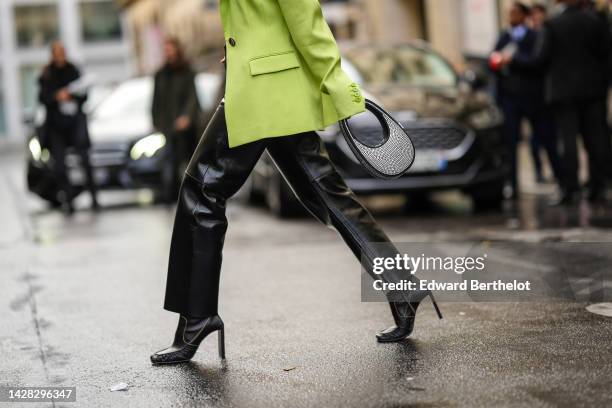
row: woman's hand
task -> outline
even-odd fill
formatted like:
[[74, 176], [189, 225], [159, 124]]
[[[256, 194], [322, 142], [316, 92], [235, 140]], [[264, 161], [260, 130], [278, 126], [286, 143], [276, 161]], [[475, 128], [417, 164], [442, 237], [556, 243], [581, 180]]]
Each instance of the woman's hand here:
[[61, 88], [56, 94], [56, 100], [59, 102], [66, 102], [72, 99], [72, 97], [66, 88]]
[[175, 122], [175, 129], [179, 131], [183, 131], [187, 129], [191, 126], [191, 120], [188, 115], [183, 115], [179, 117], [178, 117]]

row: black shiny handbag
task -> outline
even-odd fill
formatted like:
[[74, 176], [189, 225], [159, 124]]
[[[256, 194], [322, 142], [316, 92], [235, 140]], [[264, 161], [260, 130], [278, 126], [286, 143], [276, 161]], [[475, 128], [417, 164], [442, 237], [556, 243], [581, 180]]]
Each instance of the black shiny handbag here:
[[415, 156], [415, 148], [405, 129], [388, 113], [382, 108], [367, 98], [365, 102], [367, 111], [371, 112], [378, 120], [382, 128], [382, 132], [373, 133], [369, 132], [360, 132], [351, 128], [348, 119], [340, 121], [340, 129], [350, 149], [368, 173], [375, 177], [385, 179], [395, 179], [400, 177], [408, 171], [414, 162]]

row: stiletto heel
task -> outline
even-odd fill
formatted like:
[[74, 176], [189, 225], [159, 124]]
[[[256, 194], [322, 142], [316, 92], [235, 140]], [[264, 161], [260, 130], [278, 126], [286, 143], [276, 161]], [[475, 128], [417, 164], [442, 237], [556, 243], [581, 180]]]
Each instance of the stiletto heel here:
[[413, 330], [417, 311], [421, 301], [429, 296], [439, 318], [443, 318], [440, 310], [431, 291], [417, 291], [409, 293], [408, 301], [400, 302], [390, 302], [392, 312], [396, 325], [376, 334], [378, 342], [396, 342], [401, 341], [409, 337]]
[[225, 344], [224, 327], [222, 327], [218, 332], [218, 349], [221, 360], [225, 360]]
[[432, 292], [430, 292], [429, 295], [433, 305], [439, 318], [439, 319], [443, 319], [443, 317], [436, 301]]
[[223, 320], [217, 315], [205, 318], [192, 318], [181, 315], [179, 321], [175, 336], [174, 342], [170, 347], [155, 353], [150, 357], [153, 364], [170, 364], [190, 361], [195, 354], [203, 340], [211, 333], [218, 331], [219, 349], [219, 353], [222, 359], [225, 359], [224, 328]]

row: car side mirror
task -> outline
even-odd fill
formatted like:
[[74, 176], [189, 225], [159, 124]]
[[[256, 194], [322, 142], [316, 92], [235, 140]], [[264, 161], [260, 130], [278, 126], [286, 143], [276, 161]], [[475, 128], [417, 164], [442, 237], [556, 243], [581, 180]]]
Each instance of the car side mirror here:
[[35, 119], [35, 114], [32, 112], [24, 112], [22, 116], [22, 123], [25, 125], [30, 126], [34, 125]]
[[469, 69], [463, 73], [461, 77], [461, 81], [467, 84], [473, 90], [480, 90], [484, 88], [488, 85], [488, 79], [487, 75], [481, 72]]

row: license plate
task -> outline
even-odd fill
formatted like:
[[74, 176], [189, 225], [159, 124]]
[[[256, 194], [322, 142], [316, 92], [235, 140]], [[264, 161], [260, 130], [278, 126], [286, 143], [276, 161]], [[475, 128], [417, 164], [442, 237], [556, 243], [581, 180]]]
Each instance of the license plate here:
[[447, 166], [447, 162], [444, 158], [441, 152], [433, 150], [417, 150], [415, 154], [415, 158], [414, 162], [408, 173], [416, 173], [443, 171]]

